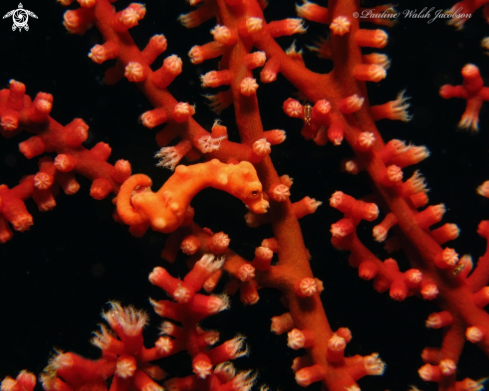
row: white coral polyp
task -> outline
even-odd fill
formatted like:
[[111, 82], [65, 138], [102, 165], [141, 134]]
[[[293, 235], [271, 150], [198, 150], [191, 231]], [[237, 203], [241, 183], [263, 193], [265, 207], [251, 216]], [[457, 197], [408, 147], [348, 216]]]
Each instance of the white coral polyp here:
[[76, 33], [77, 29], [81, 27], [81, 20], [77, 13], [73, 11], [70, 10], [65, 12], [63, 16], [64, 20], [63, 24], [67, 31], [71, 33]]
[[382, 66], [375, 64], [371, 64], [368, 68], [368, 79], [369, 81], [378, 82], [382, 80], [387, 76], [386, 71]]
[[254, 142], [252, 147], [254, 152], [257, 156], [262, 157], [269, 155], [271, 151], [271, 145], [266, 139], [265, 137]]
[[446, 248], [443, 250], [442, 257], [443, 261], [446, 265], [450, 266], [454, 266], [458, 263], [459, 259], [459, 257], [455, 250], [450, 248]]
[[[373, 53], [369, 55], [368, 56], [368, 63], [371, 63], [376, 64], [382, 66], [385, 70], [389, 69], [391, 64], [388, 56], [384, 54], [378, 53]], [[401, 96], [403, 92], [406, 92], [404, 90], [401, 94]], [[406, 98], [404, 99], [408, 99], [410, 98]]]
[[134, 3], [122, 11], [120, 19], [119, 19], [121, 23], [128, 27], [133, 27], [137, 25], [139, 20], [143, 19], [145, 15], [146, 10], [143, 4]]
[[431, 328], [436, 329], [440, 328], [443, 326], [443, 322], [442, 319], [438, 313], [433, 313], [432, 315], [431, 313], [425, 323], [425, 325], [427, 328]]
[[145, 76], [144, 72], [144, 68], [140, 63], [136, 62], [129, 62], [126, 67], [124, 75], [129, 81], [134, 82], [138, 82], [143, 80]]
[[368, 374], [371, 375], [382, 375], [385, 369], [386, 364], [380, 359], [378, 353], [374, 353], [369, 356], [364, 357], [364, 362], [365, 368]]
[[330, 25], [330, 30], [334, 33], [332, 34], [342, 36], [350, 31], [351, 23], [351, 22], [348, 17], [344, 16], [339, 16], [334, 19]]
[[344, 193], [340, 191], [335, 191], [337, 192], [333, 193], [329, 201], [330, 201], [330, 206], [334, 208], [338, 208], [339, 205], [341, 205], [345, 196], [345, 194]]
[[297, 350], [303, 347], [304, 347], [305, 340], [305, 336], [304, 335], [301, 331], [297, 329], [294, 329], [288, 333], [288, 341], [287, 345], [291, 348], [295, 350]]
[[[344, 170], [348, 173], [352, 175], [355, 175], [359, 173], [360, 169], [356, 161], [352, 160], [349, 160], [344, 163]], [[341, 141], [339, 141], [338, 144], [335, 143], [336, 146], [341, 144]]]
[[479, 342], [483, 339], [485, 335], [481, 329], [475, 326], [473, 326], [466, 329], [466, 339], [471, 342], [474, 343]]
[[170, 353], [174, 346], [174, 343], [172, 339], [166, 336], [163, 336], [159, 338], [155, 344], [156, 350], [157, 348], [158, 353], [162, 354], [166, 354]]
[[396, 155], [400, 155], [408, 151], [411, 147], [410, 144], [408, 147], [402, 140], [394, 139], [393, 139], [386, 144], [393, 149], [393, 153]]
[[415, 171], [415, 172], [411, 178], [406, 181], [406, 184], [410, 184], [409, 185], [412, 189], [414, 194], [427, 191], [426, 186], [425, 180], [424, 178], [419, 171]]
[[274, 187], [270, 195], [275, 201], [282, 202], [286, 201], [290, 196], [290, 188], [284, 184], [280, 184], [280, 185]]
[[418, 284], [422, 281], [423, 275], [421, 271], [417, 269], [411, 269], [411, 271], [408, 275], [407, 277], [409, 282], [410, 282], [414, 284]]
[[303, 108], [301, 104], [297, 101], [293, 101], [289, 102], [286, 108], [286, 114], [290, 116], [291, 117], [298, 118], [302, 116], [303, 114]]
[[221, 268], [225, 260], [225, 257], [220, 257], [216, 259], [214, 255], [212, 254], [205, 254], [196, 264], [197, 266], [197, 264], [208, 271], [210, 273], [212, 273], [217, 270]]
[[344, 350], [346, 346], [346, 342], [344, 338], [341, 337], [336, 334], [332, 334], [334, 335], [328, 340], [328, 349], [330, 349], [337, 352]]
[[173, 335], [175, 331], [177, 328], [177, 326], [172, 323], [168, 321], [165, 321], [161, 324], [160, 329], [160, 334], [165, 335]]
[[234, 377], [233, 382], [233, 389], [239, 391], [250, 391], [252, 388], [255, 382], [257, 375], [250, 370], [248, 371], [241, 372], [236, 376]]
[[373, 234], [374, 240], [378, 242], [382, 242], [386, 239], [388, 232], [384, 227], [379, 225], [380, 226], [375, 226], [373, 229]]
[[277, 74], [277, 72], [272, 72], [274, 71], [264, 69], [261, 74], [260, 77], [262, 82], [265, 83], [270, 83], [276, 80]]
[[147, 322], [147, 315], [144, 311], [136, 310], [133, 306], [123, 307], [117, 302], [110, 302], [111, 308], [108, 312], [104, 312], [103, 316], [112, 328], [117, 328], [117, 326], [121, 326], [125, 334], [129, 336], [134, 336], [142, 332], [143, 329]]
[[424, 146], [411, 146], [410, 144], [409, 149], [409, 154], [411, 155], [412, 163], [413, 164], [417, 163], [423, 160], [428, 157], [429, 157], [430, 153], [428, 149]]
[[162, 147], [159, 152], [155, 154], [155, 158], [159, 158], [160, 160], [156, 165], [157, 167], [161, 167], [169, 169], [173, 171], [183, 157], [179, 153], [175, 147]]
[[240, 84], [240, 91], [242, 95], [249, 96], [254, 95], [259, 86], [254, 78], [250, 77], [245, 77]]
[[250, 264], [245, 264], [239, 268], [238, 273], [238, 277], [241, 281], [246, 282], [244, 281], [249, 281], [255, 277], [255, 268]]
[[346, 236], [351, 233], [350, 230], [350, 226], [344, 227], [343, 225], [339, 224], [333, 224], [331, 227], [330, 231], [333, 237], [336, 238], [341, 238]]
[[477, 193], [482, 196], [488, 198], [489, 198], [489, 181], [485, 181], [482, 185], [477, 188]]
[[178, 20], [184, 27], [189, 28], [194, 28], [200, 25], [200, 19], [196, 16], [194, 12], [188, 12], [190, 13], [179, 15]]
[[310, 296], [314, 295], [317, 291], [318, 290], [317, 285], [317, 283], [315, 279], [307, 277], [308, 278], [304, 278], [300, 281], [299, 288], [300, 292], [305, 296]]
[[359, 135], [358, 140], [359, 145], [366, 149], [372, 147], [376, 139], [373, 133], [368, 132], [364, 132]]
[[212, 240], [213, 246], [214, 246], [220, 249], [224, 249], [228, 247], [230, 243], [230, 239], [228, 235], [223, 232], [218, 232], [220, 233], [217, 233], [212, 236]]
[[192, 63], [195, 64], [199, 64], [203, 62], [204, 60], [203, 52], [201, 48], [202, 47], [195, 45], [197, 46], [192, 47], [188, 54]]
[[218, 364], [214, 370], [214, 374], [218, 375], [220, 379], [221, 378], [224, 379], [225, 383], [230, 381], [235, 377], [236, 373], [236, 371], [234, 367], [231, 362], [223, 362], [225, 363]]
[[164, 60], [164, 68], [168, 71], [173, 75], [178, 75], [182, 70], [182, 66], [183, 64], [181, 58], [176, 55], [171, 55]]
[[212, 373], [212, 365], [209, 363], [205, 361], [200, 361], [196, 363], [195, 364], [193, 369], [195, 374], [200, 378], [204, 379]]
[[216, 138], [214, 138], [210, 135], [205, 135], [201, 137], [197, 141], [196, 145], [197, 149], [203, 153], [209, 153], [213, 151], [217, 150], [220, 148], [221, 142], [227, 138], [227, 136], [223, 136]]
[[437, 286], [434, 284], [427, 284], [421, 289], [421, 293], [423, 297], [423, 299], [428, 300], [430, 300], [435, 299], [439, 292]]
[[304, 28], [303, 21], [303, 20], [299, 18], [288, 18], [287, 20], [286, 18], [287, 24], [287, 33], [291, 35], [299, 33], [300, 34], [306, 32], [306, 28]]
[[233, 36], [232, 32], [228, 27], [220, 25], [216, 25], [214, 29], [211, 30], [211, 34], [213, 35], [215, 41], [219, 43], [224, 45], [228, 45], [234, 43], [235, 40]]
[[18, 390], [18, 382], [12, 378], [11, 378], [7, 376], [1, 383], [1, 390], [4, 391], [14, 391]]
[[157, 43], [156, 44], [157, 49], [161, 52], [165, 51], [167, 47], [167, 42], [166, 37], [162, 34], [156, 34], [158, 35], [154, 35], [151, 39], [151, 42]]
[[439, 369], [440, 367], [440, 372], [445, 376], [449, 376], [455, 373], [457, 367], [454, 361], [449, 359], [445, 359], [441, 361], [440, 360]]
[[45, 99], [39, 99], [35, 101], [35, 106], [40, 112], [44, 113], [48, 113], [51, 111], [52, 107], [52, 102], [49, 101]]
[[412, 119], [412, 115], [409, 115], [407, 111], [410, 105], [407, 101], [411, 98], [404, 96], [405, 90], [404, 90], [397, 96], [396, 100], [391, 102], [391, 108], [393, 119], [400, 120], [404, 122], [408, 122]]
[[267, 59], [266, 57], [266, 53], [261, 51], [257, 51], [257, 52], [252, 53], [253, 59], [253, 67], [260, 67], [264, 65]]
[[195, 107], [185, 102], [180, 102], [176, 104], [174, 108], [175, 113], [176, 113], [181, 116], [187, 115], [190, 116], [194, 114], [195, 114]]
[[216, 87], [220, 84], [218, 84], [219, 80], [217, 71], [211, 71], [203, 75], [202, 74], [200, 78], [202, 87]]
[[34, 180], [34, 186], [38, 189], [44, 190], [48, 189], [52, 186], [54, 178], [50, 175], [46, 173], [42, 172], [40, 172], [35, 175]]
[[460, 122], [459, 121], [458, 127], [462, 129], [475, 131], [476, 133], [479, 129], [478, 126], [479, 122], [478, 113], [479, 112], [475, 113], [471, 111], [466, 111], [463, 115]]
[[378, 48], [382, 48], [386, 46], [388, 41], [388, 35], [385, 31], [381, 30], [376, 30], [373, 38], [373, 42], [371, 42], [375, 45], [374, 47]]
[[365, 98], [361, 97], [360, 97], [356, 94], [353, 95], [347, 98], [347, 105], [350, 110], [354, 112], [360, 110], [364, 102]]
[[100, 64], [107, 60], [107, 53], [105, 49], [102, 45], [95, 45], [91, 50], [88, 56], [92, 61], [98, 64]]
[[107, 329], [104, 325], [100, 325], [100, 332], [93, 332], [94, 336], [91, 341], [92, 344], [103, 350], [108, 348], [112, 338], [113, 338], [109, 331]]
[[395, 165], [391, 165], [387, 167], [387, 172], [386, 174], [389, 180], [393, 182], [398, 182], [402, 180], [403, 178], [403, 172], [401, 168]]
[[248, 32], [251, 33], [257, 32], [261, 30], [263, 26], [263, 19], [256, 17], [251, 17], [246, 20], [246, 27]]
[[175, 290], [172, 295], [175, 300], [180, 303], [186, 303], [191, 299], [192, 295], [188, 288], [185, 287], [179, 284], [177, 288]]
[[245, 337], [241, 336], [238, 335], [238, 336], [232, 339], [225, 342], [224, 344], [227, 352], [231, 358], [231, 359], [235, 359], [241, 357], [242, 357], [248, 354], [248, 349], [245, 343]]
[[132, 377], [134, 374], [137, 368], [135, 360], [131, 357], [127, 357], [117, 361], [116, 369], [116, 373], [118, 377], [125, 378]]
[[225, 310], [229, 308], [229, 300], [228, 296], [224, 295], [220, 295], [222, 296], [211, 296], [209, 299], [207, 306], [207, 310], [210, 314], [214, 314], [221, 311]]
[[314, 107], [318, 112], [319, 113], [324, 115], [328, 114], [331, 110], [331, 106], [330, 102], [324, 99], [317, 101]]
[[71, 355], [72, 354], [62, 354], [64, 353], [57, 355], [54, 360], [53, 363], [56, 367], [57, 368], [70, 368], [73, 364], [73, 359]]
[[304, 4], [300, 5], [300, 6], [296, 4], [296, 11], [297, 15], [301, 18], [310, 19], [314, 15], [315, 11], [316, 4], [310, 2], [306, 0], [303, 0]]

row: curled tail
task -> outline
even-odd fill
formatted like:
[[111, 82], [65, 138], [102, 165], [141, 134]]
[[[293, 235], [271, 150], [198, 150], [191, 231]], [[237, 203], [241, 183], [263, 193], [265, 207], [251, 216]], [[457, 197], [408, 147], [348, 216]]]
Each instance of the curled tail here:
[[151, 178], [143, 174], [138, 174], [130, 177], [122, 184], [117, 199], [117, 212], [123, 222], [131, 226], [144, 224], [148, 222], [148, 218], [135, 209], [132, 204], [131, 199], [135, 191], [142, 188], [149, 188], [152, 184]]

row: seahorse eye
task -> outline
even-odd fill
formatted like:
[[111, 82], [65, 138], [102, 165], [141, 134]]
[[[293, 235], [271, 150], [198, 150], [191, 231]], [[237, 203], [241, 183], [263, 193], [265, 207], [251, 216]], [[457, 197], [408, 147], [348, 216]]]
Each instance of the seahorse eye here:
[[252, 197], [254, 197], [258, 196], [259, 192], [258, 190], [253, 190], [251, 193]]

